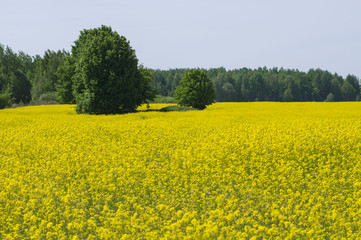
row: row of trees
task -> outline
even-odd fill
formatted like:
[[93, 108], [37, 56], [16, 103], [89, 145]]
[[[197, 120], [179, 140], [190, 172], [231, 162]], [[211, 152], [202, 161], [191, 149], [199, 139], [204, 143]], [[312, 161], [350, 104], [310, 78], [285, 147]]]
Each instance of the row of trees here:
[[[14, 53], [11, 48], [0, 45], [0, 108], [3, 102], [10, 103], [23, 103], [49, 101], [57, 101], [63, 103], [72, 103], [81, 102], [96, 100], [97, 96], [89, 97], [89, 89], [85, 92], [83, 86], [98, 87], [110, 84], [110, 79], [100, 74], [116, 75], [138, 79], [142, 81], [121, 81], [122, 96], [126, 98], [137, 98], [135, 105], [123, 106], [123, 110], [132, 109], [146, 99], [151, 99], [155, 92], [150, 89], [156, 89], [159, 95], [173, 97], [180, 82], [190, 69], [150, 70], [138, 65], [138, 61], [133, 50], [125, 38], [116, 34], [110, 28], [104, 27], [97, 29], [81, 31], [81, 37], [76, 41], [71, 53], [64, 51], [56, 51], [47, 50], [42, 57], [37, 54], [34, 58], [23, 52]], [[360, 100], [360, 82], [356, 76], [349, 75], [345, 78], [321, 69], [312, 69], [307, 72], [295, 70], [274, 68], [270, 69], [265, 68], [251, 69], [245, 68], [228, 71], [224, 68], [212, 68], [204, 71], [213, 84], [218, 101], [355, 101]], [[111, 38], [105, 41], [106, 35], [96, 41], [96, 37], [102, 32], [107, 32]], [[108, 91], [115, 90], [111, 87], [102, 93], [104, 97], [109, 97]], [[121, 48], [113, 48], [113, 52], [107, 50], [112, 44]], [[94, 85], [90, 85], [95, 78], [99, 82]], [[101, 69], [111, 66], [107, 73]], [[122, 56], [118, 62], [113, 60], [118, 56]], [[94, 51], [105, 54], [96, 56]], [[125, 61], [129, 66], [121, 68]], [[95, 41], [109, 42], [104, 45]], [[139, 91], [132, 91], [137, 88], [144, 88]], [[133, 69], [130, 73], [123, 71]], [[108, 82], [101, 82], [106, 78]], [[88, 46], [94, 46], [90, 50]]]
[[[353, 75], [349, 75], [345, 78], [336, 74], [332, 74], [328, 71], [317, 69], [310, 69], [307, 73], [298, 70], [282, 69], [275, 68], [269, 69], [265, 68], [251, 69], [245, 68], [232, 70], [228, 71], [224, 68], [214, 68], [209, 70], [203, 69], [214, 84], [217, 97], [217, 101], [225, 102], [230, 101], [323, 101], [353, 101], [360, 100], [360, 83], [358, 78]], [[173, 69], [169, 70], [153, 70], [154, 82], [154, 86], [162, 96], [173, 96], [176, 87], [185, 74], [190, 69]]]
[[11, 48], [0, 45], [0, 94], [4, 99], [6, 97], [10, 103], [22, 103], [37, 102], [43, 100], [47, 100], [51, 99], [56, 100], [55, 93], [59, 78], [57, 73], [59, 66], [63, 66], [65, 57], [70, 54], [64, 50], [55, 52], [50, 50], [47, 50], [42, 57], [38, 55], [33, 57], [23, 52], [15, 53]]

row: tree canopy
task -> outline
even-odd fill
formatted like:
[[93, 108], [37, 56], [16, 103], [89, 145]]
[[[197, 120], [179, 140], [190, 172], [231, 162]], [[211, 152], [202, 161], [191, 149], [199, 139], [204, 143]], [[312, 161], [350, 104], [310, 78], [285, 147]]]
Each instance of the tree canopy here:
[[213, 85], [212, 83], [204, 71], [199, 69], [193, 69], [188, 72], [180, 82], [175, 91], [174, 96], [178, 104], [182, 106], [191, 107], [203, 110], [207, 105], [211, 105], [215, 101], [216, 97]]
[[[58, 88], [59, 96], [63, 102], [71, 102], [75, 99], [77, 106], [76, 110], [78, 113], [107, 114], [134, 112], [139, 105], [148, 100], [153, 99], [155, 95], [151, 86], [152, 77], [150, 72], [142, 66], [138, 66], [138, 60], [128, 40], [107, 26], [82, 31], [78, 39], [72, 49], [72, 55], [65, 60], [65, 64], [59, 69], [60, 83]], [[74, 99], [70, 96], [72, 92]]]

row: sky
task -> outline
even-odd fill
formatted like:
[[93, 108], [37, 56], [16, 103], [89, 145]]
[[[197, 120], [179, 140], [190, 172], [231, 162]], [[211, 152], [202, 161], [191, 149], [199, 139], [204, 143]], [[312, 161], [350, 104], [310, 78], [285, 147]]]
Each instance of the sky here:
[[98, 28], [102, 25], [111, 26], [113, 30], [126, 37], [135, 50], [140, 63], [147, 67], [155, 69], [186, 68], [211, 68], [224, 67], [228, 69], [268, 67], [266, 68], [280, 67], [307, 71], [311, 68], [319, 68], [344, 76], [351, 74], [361, 77], [361, 1], [357, 0], [216, 0], [64, 0], [0, 0], [0, 44], [11, 47], [15, 52], [22, 51], [31, 55], [43, 55], [46, 50], [71, 50], [71, 46], [78, 37], [82, 29]]

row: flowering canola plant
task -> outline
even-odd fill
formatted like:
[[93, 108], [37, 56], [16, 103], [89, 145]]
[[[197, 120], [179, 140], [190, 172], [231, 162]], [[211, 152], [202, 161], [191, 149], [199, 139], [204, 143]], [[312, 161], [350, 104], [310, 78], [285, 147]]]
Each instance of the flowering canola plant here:
[[[0, 110], [0, 239], [357, 239], [361, 238], [361, 103], [266, 103], [216, 103], [202, 111], [174, 112], [145, 111], [122, 115], [76, 115], [73, 105], [39, 106]], [[149, 109], [161, 109], [163, 105], [152, 104]]]

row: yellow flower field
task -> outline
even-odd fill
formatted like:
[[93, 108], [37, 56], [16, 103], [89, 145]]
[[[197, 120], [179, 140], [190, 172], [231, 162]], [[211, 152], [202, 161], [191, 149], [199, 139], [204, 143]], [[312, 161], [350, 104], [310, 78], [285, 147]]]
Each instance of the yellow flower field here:
[[[215, 103], [204, 111], [170, 112], [149, 111], [122, 115], [76, 115], [73, 105], [39, 106], [0, 110], [0, 239], [347, 239], [361, 239], [361, 103], [267, 103]], [[150, 109], [159, 109], [167, 105], [152, 104]]]

